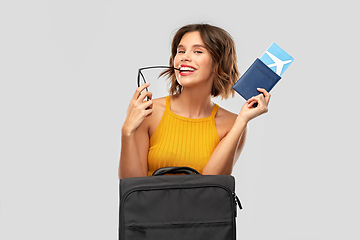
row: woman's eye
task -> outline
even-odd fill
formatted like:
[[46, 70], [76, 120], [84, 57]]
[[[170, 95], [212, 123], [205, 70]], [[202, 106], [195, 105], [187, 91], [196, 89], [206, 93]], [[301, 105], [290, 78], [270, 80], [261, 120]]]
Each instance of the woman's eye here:
[[178, 50], [177, 54], [178, 53], [184, 53], [186, 52], [182, 50]]
[[202, 51], [195, 51], [195, 53], [202, 53]]

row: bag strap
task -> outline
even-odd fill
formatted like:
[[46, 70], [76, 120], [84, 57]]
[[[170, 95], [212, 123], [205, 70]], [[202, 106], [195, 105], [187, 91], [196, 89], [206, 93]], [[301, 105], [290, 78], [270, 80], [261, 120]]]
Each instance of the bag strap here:
[[198, 171], [192, 168], [188, 167], [165, 167], [163, 168], [157, 169], [152, 175], [152, 176], [156, 176], [168, 174], [177, 174], [184, 173], [188, 175], [193, 174], [199, 174], [201, 175]]

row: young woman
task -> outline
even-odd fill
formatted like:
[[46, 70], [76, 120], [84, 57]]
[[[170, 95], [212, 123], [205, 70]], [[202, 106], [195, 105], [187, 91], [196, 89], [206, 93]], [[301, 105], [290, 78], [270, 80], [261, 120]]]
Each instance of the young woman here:
[[[231, 36], [223, 29], [206, 24], [192, 24], [180, 28], [175, 35], [172, 44], [172, 54], [170, 58], [169, 65], [181, 70], [170, 69], [161, 73], [168, 76], [170, 80], [170, 95], [166, 97], [152, 100], [152, 93], [144, 90], [150, 83], [143, 84], [136, 90], [127, 111], [127, 116], [122, 127], [122, 139], [119, 169], [119, 178], [150, 176], [157, 168], [172, 166], [186, 166], [194, 168], [204, 175], [231, 174], [233, 167], [240, 155], [245, 143], [247, 132], [247, 123], [252, 119], [268, 111], [270, 95], [265, 89], [258, 89], [260, 94], [248, 100], [243, 106], [239, 114], [232, 113], [220, 107], [212, 102], [212, 97], [220, 96], [224, 98], [234, 94], [232, 87], [239, 78], [235, 46]], [[252, 107], [255, 103], [259, 104], [256, 108]]]

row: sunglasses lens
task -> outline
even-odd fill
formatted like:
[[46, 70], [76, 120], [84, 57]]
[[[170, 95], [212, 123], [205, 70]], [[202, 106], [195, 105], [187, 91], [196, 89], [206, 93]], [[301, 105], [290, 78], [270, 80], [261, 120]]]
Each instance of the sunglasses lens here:
[[[141, 71], [143, 70], [157, 68], [170, 68], [176, 70], [180, 70], [178, 69], [173, 67], [163, 66], [154, 66], [150, 67], [140, 68], [138, 71], [138, 75], [137, 80], [138, 86], [139, 88], [141, 84], [139, 83], [141, 82], [140, 77], [142, 78], [143, 82], [143, 83], [147, 83], [146, 82], [145, 78]], [[148, 91], [148, 88], [146, 88], [146, 91]]]

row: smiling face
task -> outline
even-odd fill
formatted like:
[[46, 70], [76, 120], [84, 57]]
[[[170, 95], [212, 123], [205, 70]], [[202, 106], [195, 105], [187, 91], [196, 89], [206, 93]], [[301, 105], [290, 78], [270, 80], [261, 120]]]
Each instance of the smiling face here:
[[[178, 68], [181, 64], [180, 57], [184, 54], [188, 54], [188, 59], [184, 58], [183, 64], [188, 66], [195, 72], [187, 72], [183, 71], [181, 75], [178, 70], [168, 69], [161, 73], [159, 77], [167, 76], [170, 81], [169, 93], [173, 96], [180, 95], [184, 89], [183, 87], [188, 86], [190, 79], [195, 80], [195, 75], [197, 78], [193, 83], [206, 79], [212, 82], [211, 96], [214, 97], [220, 96], [225, 99], [234, 94], [232, 87], [240, 77], [237, 65], [237, 56], [234, 42], [230, 34], [221, 28], [207, 24], [190, 24], [182, 27], [177, 31], [173, 38], [171, 46], [171, 55], [169, 61], [169, 66]], [[200, 64], [199, 57], [205, 53], [208, 62], [212, 60], [212, 64]], [[196, 47], [196, 43], [207, 48], [199, 48], [199, 52], [191, 52], [190, 48]], [[208, 65], [208, 72], [204, 71], [204, 65]], [[195, 65], [202, 65], [199, 67], [195, 69]], [[200, 72], [202, 77], [197, 79]], [[185, 48], [179, 50], [179, 46]], [[192, 39], [190, 43], [188, 39]], [[180, 85], [179, 80], [183, 86]], [[211, 71], [213, 68], [214, 72]]]
[[206, 48], [204, 43], [198, 31], [186, 33], [182, 38], [177, 48], [177, 53], [174, 59], [174, 66], [182, 71], [176, 71], [176, 78], [180, 85], [184, 87], [191, 87], [197, 85], [201, 85], [205, 84], [211, 86], [212, 86], [214, 77], [214, 73], [215, 69], [213, 63], [212, 57], [210, 53]]

